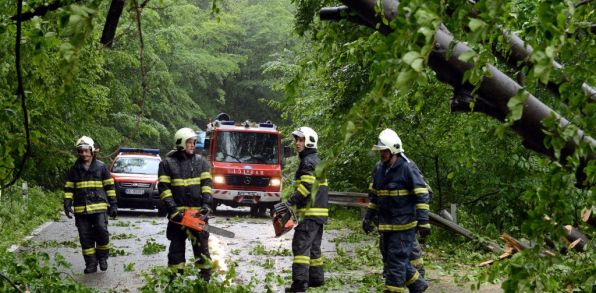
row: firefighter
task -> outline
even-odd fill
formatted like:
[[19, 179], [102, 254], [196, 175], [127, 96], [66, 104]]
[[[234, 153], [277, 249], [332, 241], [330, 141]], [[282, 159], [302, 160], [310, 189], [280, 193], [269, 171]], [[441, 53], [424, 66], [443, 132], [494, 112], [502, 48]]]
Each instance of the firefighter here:
[[174, 139], [176, 149], [168, 154], [159, 166], [159, 182], [158, 187], [160, 196], [168, 211], [169, 220], [166, 232], [167, 238], [170, 242], [168, 254], [168, 266], [182, 274], [185, 264], [185, 245], [188, 234], [192, 235], [191, 242], [193, 253], [195, 257], [195, 266], [200, 269], [200, 277], [206, 281], [210, 281], [211, 269], [211, 259], [208, 244], [209, 232], [205, 231], [201, 232], [183, 228], [179, 223], [182, 219], [183, 212], [190, 208], [198, 210], [204, 214], [211, 212], [212, 196], [210, 165], [202, 156], [194, 153], [197, 139], [197, 135], [191, 128], [181, 128], [175, 134]]
[[380, 234], [381, 248], [383, 254], [385, 285], [384, 292], [405, 292], [407, 288], [411, 292], [423, 292], [429, 286], [424, 278], [414, 267], [410, 261], [417, 231], [422, 238], [430, 235], [430, 228], [428, 212], [429, 208], [429, 192], [425, 181], [415, 163], [405, 156], [401, 140], [397, 134], [391, 129], [385, 129], [379, 135], [377, 144], [373, 146], [373, 150], [380, 151], [380, 160], [373, 170], [371, 187], [369, 193], [370, 203], [362, 224], [364, 231], [369, 233], [375, 220], [378, 217], [378, 229]]
[[95, 158], [94, 140], [86, 136], [82, 136], [76, 143], [78, 158], [67, 174], [67, 180], [65, 184], [64, 207], [65, 214], [70, 219], [74, 213], [76, 228], [77, 226], [85, 264], [84, 274], [96, 273], [98, 264], [102, 271], [106, 271], [108, 267], [107, 261], [110, 249], [107, 214], [114, 219], [117, 215], [117, 204], [113, 178], [104, 163]]
[[[409, 258], [412, 266], [419, 272], [420, 276], [425, 277], [425, 271], [424, 264], [422, 256], [422, 248], [417, 238], [413, 244], [412, 251]], [[378, 218], [375, 213], [374, 219], [368, 221], [363, 227], [366, 234], [372, 232], [375, 228], [369, 223], [372, 223], [378, 227]], [[386, 250], [384, 246], [383, 235], [384, 234], [380, 234], [380, 249], [383, 261], [385, 264]], [[432, 191], [431, 187], [427, 183], [427, 187], [429, 191], [430, 198], [432, 201]], [[387, 275], [386, 274], [385, 269], [384, 267], [383, 276]], [[369, 200], [371, 195], [369, 194]]]
[[[294, 257], [292, 267], [292, 284], [290, 288], [286, 288], [286, 292], [304, 292], [310, 287], [321, 287], [324, 283], [323, 260], [321, 250], [323, 227], [327, 222], [328, 214], [328, 187], [327, 180], [320, 180], [314, 176], [316, 167], [320, 161], [317, 152], [318, 135], [314, 130], [308, 127], [300, 127], [292, 133], [295, 140], [295, 145], [299, 155], [300, 163], [295, 175], [296, 189], [289, 199], [283, 204], [287, 207], [296, 206], [298, 214], [303, 220], [296, 226], [292, 242], [292, 250]], [[316, 194], [312, 194], [313, 186], [318, 186]]]

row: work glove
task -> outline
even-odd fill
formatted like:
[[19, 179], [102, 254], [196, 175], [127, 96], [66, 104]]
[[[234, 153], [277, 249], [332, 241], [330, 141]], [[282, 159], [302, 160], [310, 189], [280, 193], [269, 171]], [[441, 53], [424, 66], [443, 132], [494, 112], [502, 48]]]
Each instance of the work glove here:
[[171, 214], [170, 220], [176, 222], [180, 223], [181, 221], [182, 223], [183, 215], [181, 212], [175, 212], [172, 216]]
[[70, 219], [72, 219], [74, 213], [73, 210], [73, 203], [72, 199], [65, 199], [64, 202], [64, 212], [66, 216]]
[[374, 230], [374, 226], [378, 221], [377, 214], [376, 210], [370, 209], [369, 209], [366, 214], [363, 220], [362, 224], [362, 228], [365, 233], [368, 234]]
[[207, 223], [209, 218], [208, 215], [212, 212], [211, 208], [207, 205], [203, 205], [199, 211], [199, 215], [201, 219]]
[[[418, 233], [422, 239], [423, 239], [430, 235], [431, 231], [429, 224], [427, 224], [424, 226], [420, 225], [417, 228]], [[428, 225], [427, 227], [426, 225]]]
[[374, 230], [375, 229], [373, 224], [372, 221], [369, 220], [365, 218], [362, 223], [362, 228], [365, 233], [368, 234]]
[[288, 211], [289, 210], [291, 205], [287, 202], [281, 202], [274, 205], [274, 212], [278, 214], [282, 214]]
[[200, 208], [199, 213], [206, 215], [211, 213], [212, 211], [212, 209], [208, 206], [210, 205], [204, 205]]
[[117, 216], [118, 207], [116, 203], [111, 203], [108, 209], [108, 215], [112, 218], [116, 218]]

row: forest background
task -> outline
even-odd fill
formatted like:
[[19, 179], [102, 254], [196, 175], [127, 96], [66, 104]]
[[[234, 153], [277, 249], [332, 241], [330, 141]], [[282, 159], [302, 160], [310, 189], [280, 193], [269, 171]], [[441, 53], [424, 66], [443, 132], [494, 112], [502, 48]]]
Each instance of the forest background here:
[[[595, 231], [581, 223], [579, 211], [594, 204], [595, 165], [592, 160], [583, 170], [587, 176], [578, 189], [575, 175], [581, 158], [594, 151], [593, 146], [581, 144], [565, 162], [556, 162], [526, 149], [509, 126], [522, 115], [518, 97], [511, 100], [509, 117], [505, 124], [479, 113], [450, 113], [449, 100], [454, 90], [437, 81], [426, 60], [432, 46], [432, 33], [442, 21], [458, 39], [466, 41], [476, 52], [466, 57], [476, 65], [467, 77], [473, 84], [486, 74], [485, 64], [500, 64], [492, 53], [494, 44], [503, 45], [499, 26], [515, 32], [533, 47], [533, 67], [514, 70], [498, 65], [505, 73], [523, 79], [525, 88], [570, 121], [574, 127], [559, 130], [553, 121], [544, 121], [551, 128], [545, 144], [559, 150], [562, 146], [559, 136], [570, 137], [580, 128], [593, 135], [596, 103], [581, 91], [581, 83], [596, 85], [593, 1], [467, 1], [401, 1], [398, 17], [391, 23], [397, 30], [387, 36], [348, 21], [321, 22], [316, 15], [321, 7], [341, 4], [333, 1], [302, 0], [234, 1], [127, 1], [114, 41], [109, 48], [99, 42], [110, 1], [58, 1], [60, 8], [22, 22], [20, 57], [24, 95], [17, 94], [17, 80], [15, 48], [17, 1], [0, 1], [0, 182], [3, 192], [0, 219], [3, 233], [12, 224], [21, 199], [17, 188], [23, 180], [55, 197], [48, 211], [38, 213], [19, 233], [24, 233], [59, 210], [59, 192], [65, 171], [74, 161], [74, 141], [82, 135], [92, 136], [102, 150], [98, 156], [109, 163], [120, 146], [171, 149], [174, 130], [183, 127], [201, 128], [219, 112], [227, 112], [236, 120], [275, 121], [285, 132], [305, 124], [319, 131], [321, 156], [325, 159], [322, 171], [330, 180], [332, 190], [365, 192], [376, 158], [370, 149], [380, 131], [389, 126], [401, 135], [407, 155], [417, 163], [435, 191], [431, 210], [437, 211], [455, 202], [459, 207], [458, 220], [466, 227], [494, 240], [503, 231], [524, 239], [535, 247], [480, 272], [473, 281], [504, 280], [504, 289], [533, 291], [593, 290], [596, 279], [594, 250], [540, 258], [545, 238], [557, 239], [562, 235], [561, 224], [577, 226], [593, 238]], [[437, 232], [431, 240], [436, 246], [458, 244], [460, 240]], [[543, 88], [550, 80], [560, 84], [560, 96], [553, 96]], [[52, 2], [41, 0], [25, 2], [23, 13]], [[20, 236], [7, 237], [1, 249]], [[559, 70], [552, 65], [553, 59], [565, 66]], [[24, 108], [28, 117], [25, 132]], [[566, 244], [556, 242], [557, 250]]]

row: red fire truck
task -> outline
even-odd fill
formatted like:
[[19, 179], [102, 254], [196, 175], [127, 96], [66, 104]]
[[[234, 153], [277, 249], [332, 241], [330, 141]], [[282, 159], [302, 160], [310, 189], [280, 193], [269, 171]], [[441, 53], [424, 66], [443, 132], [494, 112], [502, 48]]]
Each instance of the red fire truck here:
[[244, 206], [250, 206], [251, 216], [264, 215], [267, 209], [272, 210], [274, 204], [280, 202], [280, 197], [282, 186], [282, 159], [280, 133], [274, 124], [269, 121], [262, 123], [252, 123], [247, 121], [243, 123], [230, 122], [228, 114], [219, 114], [214, 122], [208, 124], [204, 145], [205, 151], [211, 164], [212, 182], [214, 207], [223, 204], [233, 207]]

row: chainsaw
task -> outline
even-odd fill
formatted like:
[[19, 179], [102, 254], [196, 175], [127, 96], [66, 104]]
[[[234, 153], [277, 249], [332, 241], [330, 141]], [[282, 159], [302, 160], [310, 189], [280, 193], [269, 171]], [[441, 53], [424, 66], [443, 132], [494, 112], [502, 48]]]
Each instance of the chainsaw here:
[[273, 225], [275, 233], [275, 237], [279, 237], [293, 229], [294, 225], [295, 225], [296, 219], [295, 215], [291, 209], [284, 203], [279, 203], [274, 206]]
[[202, 213], [194, 209], [186, 209], [183, 214], [182, 221], [178, 222], [174, 221], [171, 221], [198, 232], [208, 231], [207, 232], [226, 237], [230, 238], [234, 238], [236, 236], [233, 232], [220, 228], [209, 225], [207, 222], [209, 218], [207, 213]]

